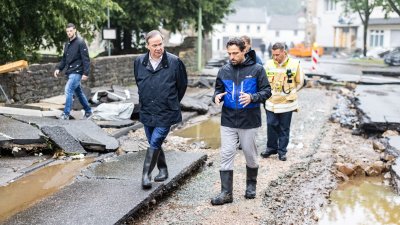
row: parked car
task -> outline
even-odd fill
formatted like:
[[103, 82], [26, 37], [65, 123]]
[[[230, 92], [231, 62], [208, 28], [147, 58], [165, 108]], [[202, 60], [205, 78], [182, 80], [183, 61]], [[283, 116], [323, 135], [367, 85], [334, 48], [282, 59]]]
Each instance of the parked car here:
[[400, 66], [400, 47], [397, 47], [392, 51], [387, 54], [384, 58], [384, 62], [390, 66]]
[[219, 67], [221, 67], [229, 62], [228, 58], [213, 58], [208, 61], [207, 60], [206, 67], [206, 68]]

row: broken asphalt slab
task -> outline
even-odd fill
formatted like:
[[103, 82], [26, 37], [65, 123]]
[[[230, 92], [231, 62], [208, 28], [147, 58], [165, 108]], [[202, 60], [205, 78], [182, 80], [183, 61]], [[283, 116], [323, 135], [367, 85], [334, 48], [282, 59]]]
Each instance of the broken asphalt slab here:
[[396, 130], [400, 131], [400, 109], [398, 101], [399, 100], [400, 92], [399, 85], [358, 85], [355, 90], [355, 94], [358, 105], [356, 106], [362, 114], [360, 125], [362, 129], [366, 130], [370, 130], [379, 131], [383, 132], [387, 130]]
[[[87, 169], [83, 171], [81, 176], [72, 184], [63, 188], [55, 194], [41, 201], [29, 208], [12, 216], [2, 224], [50, 224], [122, 224], [128, 221], [132, 221], [141, 211], [147, 209], [154, 199], [158, 199], [178, 186], [179, 182], [202, 166], [207, 158], [205, 154], [170, 151], [165, 152], [166, 158], [168, 163], [169, 177], [166, 181], [159, 183], [153, 182], [153, 187], [149, 190], [142, 190], [141, 185], [142, 167], [145, 154], [145, 150], [140, 152], [123, 155], [116, 157], [103, 159], [101, 164], [100, 162], [93, 164]], [[158, 172], [156, 168], [153, 172], [153, 178]]]
[[400, 75], [400, 67], [390, 67], [386, 68], [364, 69], [362, 71], [363, 74], [376, 74], [386, 76], [396, 77], [395, 76], [399, 77]]
[[398, 78], [392, 77], [388, 77], [377, 75], [370, 75], [348, 74], [333, 74], [320, 73], [310, 72], [305, 74], [308, 77], [312, 77], [316, 76], [330, 80], [336, 81], [339, 82], [349, 82], [359, 84], [383, 85], [386, 84], [400, 84], [400, 79]]
[[4, 147], [11, 144], [25, 145], [36, 144], [41, 144], [45, 143], [44, 136], [41, 131], [34, 127], [26, 123], [21, 122], [5, 116], [0, 115], [0, 147]]
[[65, 128], [60, 126], [55, 126], [51, 127], [47, 126], [43, 126], [42, 128], [42, 132], [46, 134], [51, 140], [67, 154], [85, 154], [87, 153], [82, 146], [73, 136], [69, 134]]
[[60, 120], [48, 118], [35, 117], [19, 116], [14, 116], [13, 118], [26, 123], [33, 124], [37, 125], [40, 129], [45, 126], [53, 127], [58, 126], [64, 127], [67, 131], [71, 135], [89, 150], [104, 152], [102, 151], [108, 152], [117, 150], [119, 146], [118, 140], [113, 137], [109, 135], [91, 120]]

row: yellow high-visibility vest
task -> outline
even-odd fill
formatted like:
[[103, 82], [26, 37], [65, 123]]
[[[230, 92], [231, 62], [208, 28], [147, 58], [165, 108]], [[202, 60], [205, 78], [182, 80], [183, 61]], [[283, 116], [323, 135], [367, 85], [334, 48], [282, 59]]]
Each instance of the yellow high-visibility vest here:
[[[287, 58], [289, 59], [281, 66], [283, 67], [278, 67], [272, 59], [268, 61], [265, 67], [266, 73], [271, 86], [272, 96], [266, 101], [265, 108], [269, 111], [277, 113], [280, 113], [298, 110], [299, 106], [298, 106], [296, 86], [296, 76], [300, 76], [297, 74], [300, 62], [297, 60], [291, 58]], [[292, 76], [288, 76], [288, 69], [290, 70]]]

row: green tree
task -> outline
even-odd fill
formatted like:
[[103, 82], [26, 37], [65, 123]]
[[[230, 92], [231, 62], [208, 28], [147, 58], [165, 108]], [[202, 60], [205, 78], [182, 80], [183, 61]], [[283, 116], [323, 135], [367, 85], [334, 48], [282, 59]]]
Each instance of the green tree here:
[[390, 10], [388, 11], [393, 11], [397, 13], [400, 17], [400, 0], [385, 0], [384, 3], [384, 4], [388, 4], [386, 5], [390, 6]]
[[1, 17], [0, 24], [0, 64], [19, 59], [27, 59], [28, 56], [33, 55], [41, 48], [57, 47], [60, 53], [63, 47], [63, 42], [66, 41], [65, 27], [67, 23], [71, 22], [75, 24], [80, 34], [90, 41], [94, 36], [94, 31], [100, 27], [106, 19], [106, 9], [108, 5], [113, 10], [118, 10], [118, 5], [110, 0], [43, 0], [39, 1], [35, 0], [30, 1], [22, 0], [0, 0], [0, 13]]
[[113, 41], [114, 48], [118, 52], [129, 52], [133, 49], [140, 50], [144, 48], [143, 34], [153, 29], [163, 28], [173, 32], [184, 30], [192, 26], [198, 28], [197, 19], [199, 4], [202, 6], [203, 20], [202, 26], [205, 34], [212, 31], [212, 26], [217, 23], [221, 22], [225, 15], [231, 12], [230, 5], [233, 0], [172, 0], [156, 1], [158, 0], [143, 0], [139, 1], [121, 0], [114, 0], [120, 5], [125, 13], [117, 12], [112, 13], [111, 18], [111, 26], [117, 29], [117, 39]]
[[367, 34], [369, 23], [370, 16], [372, 12], [377, 6], [381, 6], [383, 1], [379, 0], [339, 0], [339, 2], [343, 2], [345, 7], [345, 13], [352, 12], [354, 12], [358, 14], [362, 22], [363, 26], [363, 55], [366, 56], [367, 50]]

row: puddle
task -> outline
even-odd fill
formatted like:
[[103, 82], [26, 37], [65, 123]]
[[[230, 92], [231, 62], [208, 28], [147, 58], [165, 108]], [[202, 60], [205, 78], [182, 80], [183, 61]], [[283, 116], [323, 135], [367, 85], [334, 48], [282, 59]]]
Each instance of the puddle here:
[[204, 141], [208, 147], [210, 147], [214, 149], [216, 149], [220, 147], [220, 117], [213, 117], [208, 120], [187, 128], [174, 132], [174, 135], [186, 138], [191, 138], [190, 144], [191, 143]]
[[6, 186], [0, 188], [0, 221], [4, 220], [18, 212], [27, 208], [35, 202], [56, 192], [62, 187], [70, 183], [78, 175], [81, 170], [94, 160], [90, 158], [86, 158], [85, 160], [78, 160], [60, 164], [45, 167], [14, 182]]
[[383, 184], [381, 177], [368, 177], [364, 178], [357, 178], [342, 185], [336, 190], [332, 192], [331, 197], [332, 202], [326, 209], [318, 224], [321, 225], [341, 225], [345, 224], [364, 225], [389, 225], [400, 224], [400, 197], [394, 193], [392, 187]]

